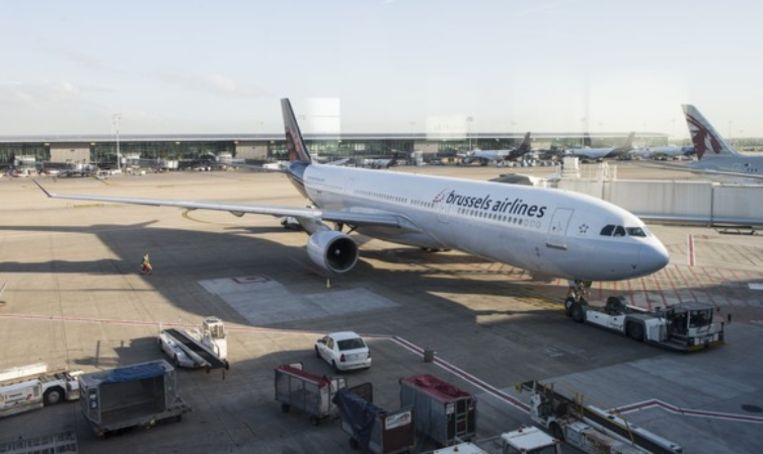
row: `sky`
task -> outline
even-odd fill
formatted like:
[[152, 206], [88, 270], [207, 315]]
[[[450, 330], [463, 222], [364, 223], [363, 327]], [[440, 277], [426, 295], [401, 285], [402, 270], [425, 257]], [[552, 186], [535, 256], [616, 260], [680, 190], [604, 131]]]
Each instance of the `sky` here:
[[763, 26], [763, 3], [752, 1], [643, 1], [633, 2], [554, 0], [468, 1], [386, 0], [308, 1], [34, 1], [3, 2], [0, 17], [0, 135], [37, 134], [105, 134], [114, 132], [113, 115], [118, 113], [121, 133], [265, 133], [282, 131], [279, 98], [289, 96], [306, 132], [525, 132], [601, 132], [654, 131], [677, 137], [689, 136], [679, 104], [694, 103], [723, 135], [763, 137]]

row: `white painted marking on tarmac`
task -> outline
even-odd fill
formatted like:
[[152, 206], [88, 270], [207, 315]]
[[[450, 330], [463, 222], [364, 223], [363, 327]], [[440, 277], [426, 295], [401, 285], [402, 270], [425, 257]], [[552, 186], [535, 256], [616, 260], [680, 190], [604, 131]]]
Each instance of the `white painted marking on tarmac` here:
[[762, 291], [763, 291], [763, 283], [748, 283], [748, 285], [751, 290]]
[[708, 418], [738, 422], [744, 422], [756, 424], [763, 424], [763, 417], [733, 413], [729, 413], [694, 409], [684, 408], [673, 405], [657, 399], [651, 399], [644, 401], [619, 407], [609, 410], [609, 413], [623, 415], [652, 408], [660, 408], [670, 413], [684, 416]]

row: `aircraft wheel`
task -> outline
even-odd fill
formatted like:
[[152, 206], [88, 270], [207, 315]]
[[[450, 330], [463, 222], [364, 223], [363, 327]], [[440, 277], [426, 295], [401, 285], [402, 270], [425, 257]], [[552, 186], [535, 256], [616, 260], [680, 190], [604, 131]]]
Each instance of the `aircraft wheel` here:
[[565, 310], [565, 315], [569, 317], [573, 316], [572, 315], [572, 308], [575, 303], [575, 299], [572, 297], [567, 297], [564, 302]]
[[584, 321], [584, 314], [582, 306], [578, 303], [574, 303], [572, 306], [571, 311], [571, 315], [572, 319], [576, 322], [581, 323]]

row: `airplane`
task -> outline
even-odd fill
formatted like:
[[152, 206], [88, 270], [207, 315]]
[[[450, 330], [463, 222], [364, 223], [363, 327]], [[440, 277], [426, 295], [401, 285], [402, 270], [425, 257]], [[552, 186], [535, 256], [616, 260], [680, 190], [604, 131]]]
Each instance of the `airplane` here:
[[567, 156], [573, 156], [586, 159], [599, 161], [608, 158], [626, 158], [628, 153], [633, 149], [632, 144], [635, 132], [631, 132], [626, 139], [625, 143], [619, 147], [610, 147], [594, 148], [588, 147], [567, 149], [564, 154]]
[[363, 167], [375, 169], [387, 169], [397, 165], [397, 161], [399, 157], [399, 152], [395, 151], [391, 158], [365, 158], [359, 159], [360, 166]]
[[628, 153], [628, 156], [645, 159], [676, 159], [682, 157], [686, 157], [694, 154], [694, 146], [658, 146], [656, 147], [645, 147], [634, 149]]
[[740, 153], [729, 145], [694, 105], [682, 105], [689, 130], [696, 152], [698, 160], [685, 166], [688, 170], [729, 176], [749, 178], [763, 178], [763, 156], [748, 156]]
[[118, 196], [64, 194], [50, 192], [35, 180], [41, 190], [50, 198], [227, 211], [237, 216], [256, 214], [295, 218], [309, 236], [306, 247], [308, 257], [327, 277], [349, 272], [359, 260], [359, 247], [350, 234], [353, 230], [371, 237], [426, 249], [455, 249], [528, 270], [537, 275], [560, 277], [584, 283], [599, 280], [622, 280], [646, 275], [664, 268], [670, 259], [666, 248], [638, 217], [615, 205], [587, 195], [552, 189], [461, 179], [325, 165], [314, 163], [302, 137], [289, 99], [281, 101], [289, 163], [284, 173], [299, 192], [311, 202], [313, 207], [302, 208], [246, 203], [206, 202]]
[[477, 161], [484, 166], [492, 162], [497, 162], [519, 159], [527, 153], [531, 151], [531, 133], [527, 132], [519, 146], [511, 149], [493, 150], [487, 150], [475, 149], [467, 152], [460, 156], [463, 160], [464, 164], [470, 164]]

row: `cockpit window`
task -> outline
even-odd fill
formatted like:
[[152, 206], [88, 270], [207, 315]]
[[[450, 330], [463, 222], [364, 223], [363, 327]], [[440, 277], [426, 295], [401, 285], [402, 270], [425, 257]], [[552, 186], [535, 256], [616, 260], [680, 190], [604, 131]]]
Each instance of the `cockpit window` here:
[[618, 226], [615, 228], [614, 235], [612, 235], [616, 237], [621, 236], [625, 236], [626, 234], [625, 230], [623, 226]]
[[605, 236], [611, 236], [615, 227], [614, 225], [607, 225], [601, 230], [600, 235]]
[[631, 228], [626, 228], [627, 233], [629, 236], [640, 237], [646, 237], [646, 234], [642, 228], [638, 227], [629, 227]]

